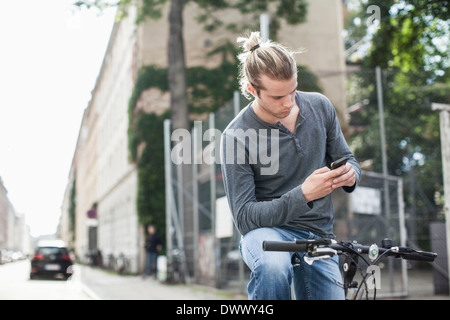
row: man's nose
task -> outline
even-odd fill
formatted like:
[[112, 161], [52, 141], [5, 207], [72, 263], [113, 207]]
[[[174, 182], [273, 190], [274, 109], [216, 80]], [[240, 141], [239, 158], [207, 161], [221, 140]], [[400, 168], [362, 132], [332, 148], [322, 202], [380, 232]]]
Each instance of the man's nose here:
[[291, 107], [293, 104], [295, 94], [289, 94], [284, 98], [283, 103], [283, 105], [286, 106]]

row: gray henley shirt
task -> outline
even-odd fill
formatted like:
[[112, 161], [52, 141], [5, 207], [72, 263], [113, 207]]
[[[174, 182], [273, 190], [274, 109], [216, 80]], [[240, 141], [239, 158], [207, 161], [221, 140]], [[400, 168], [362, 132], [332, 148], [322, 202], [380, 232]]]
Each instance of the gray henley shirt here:
[[331, 194], [307, 204], [301, 189], [301, 184], [315, 170], [324, 166], [329, 166], [331, 162], [345, 156], [350, 157], [348, 161], [355, 168], [357, 181], [355, 186], [342, 188], [347, 192], [353, 191], [361, 176], [361, 170], [342, 133], [335, 109], [328, 99], [323, 94], [297, 91], [295, 96], [299, 111], [294, 134], [279, 122], [275, 124], [268, 123], [258, 118], [252, 108], [252, 103], [245, 107], [229, 124], [221, 135], [221, 165], [225, 190], [235, 226], [243, 235], [256, 228], [265, 227], [288, 226], [305, 230], [327, 237], [334, 237], [333, 225], [334, 221], [334, 212]]

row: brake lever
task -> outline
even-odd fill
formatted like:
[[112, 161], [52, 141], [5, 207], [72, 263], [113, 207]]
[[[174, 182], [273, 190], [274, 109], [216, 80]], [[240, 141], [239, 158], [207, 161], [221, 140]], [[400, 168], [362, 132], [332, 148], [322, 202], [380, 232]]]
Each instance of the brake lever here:
[[317, 260], [328, 259], [332, 257], [329, 255], [325, 255], [313, 257], [310, 257], [306, 255], [304, 256], [304, 260], [307, 264], [312, 265], [313, 262]]
[[326, 255], [333, 256], [337, 254], [338, 253], [337, 250], [327, 247], [317, 247], [309, 254], [314, 257]]
[[310, 265], [312, 265], [313, 262], [317, 260], [325, 259], [329, 259], [330, 258], [338, 253], [337, 250], [327, 247], [315, 247], [314, 250], [313, 250], [306, 255], [304, 257], [304, 261]]

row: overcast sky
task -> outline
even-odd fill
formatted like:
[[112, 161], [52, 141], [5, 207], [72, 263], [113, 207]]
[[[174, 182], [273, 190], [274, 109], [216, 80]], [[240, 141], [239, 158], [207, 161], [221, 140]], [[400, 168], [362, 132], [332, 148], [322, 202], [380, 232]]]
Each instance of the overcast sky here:
[[61, 212], [61, 206], [84, 109], [88, 105], [103, 58], [114, 21], [115, 9], [110, 9], [99, 16], [98, 11], [72, 10], [71, 0], [16, 0], [2, 2], [0, 13], [0, 40], [1, 44], [0, 57], [0, 175], [7, 190], [9, 199], [18, 213], [25, 215], [33, 236], [55, 232]]

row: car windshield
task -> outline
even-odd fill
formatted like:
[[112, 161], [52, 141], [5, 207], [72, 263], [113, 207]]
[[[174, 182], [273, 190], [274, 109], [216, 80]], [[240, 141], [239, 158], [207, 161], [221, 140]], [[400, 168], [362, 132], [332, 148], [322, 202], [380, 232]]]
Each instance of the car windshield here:
[[65, 253], [65, 249], [61, 248], [53, 247], [42, 247], [38, 249], [38, 253], [40, 253], [44, 255], [59, 254], [63, 254]]

